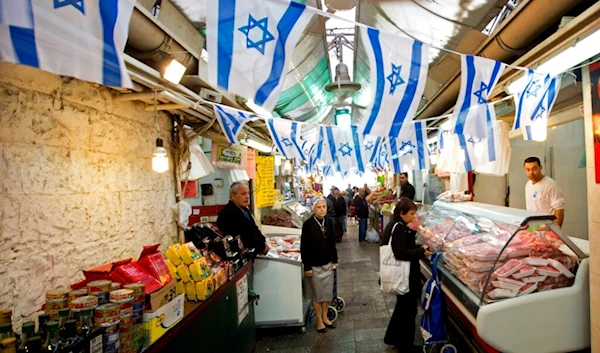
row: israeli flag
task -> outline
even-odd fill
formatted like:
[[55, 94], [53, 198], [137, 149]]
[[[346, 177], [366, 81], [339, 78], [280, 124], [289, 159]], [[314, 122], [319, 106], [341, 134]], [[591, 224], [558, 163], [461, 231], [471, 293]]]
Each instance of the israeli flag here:
[[272, 111], [278, 99], [293, 51], [303, 31], [310, 20], [314, 12], [302, 4], [293, 1], [235, 0], [219, 0], [215, 1], [206, 1], [207, 49], [210, 58], [208, 62], [209, 84], [251, 100], [268, 111]]
[[429, 149], [427, 145], [427, 137], [426, 122], [420, 121], [412, 121], [412, 117], [408, 122], [404, 123], [401, 131], [398, 137], [389, 137], [390, 156], [391, 164], [394, 173], [398, 173], [407, 172], [411, 170], [424, 170], [429, 168]]
[[[460, 148], [459, 166], [458, 172], [468, 172], [492, 162], [496, 161], [500, 153], [500, 143], [496, 117], [494, 107], [490, 105], [484, 105], [486, 108], [484, 117], [485, 127], [485, 136], [481, 138], [474, 136], [455, 134], [455, 138], [458, 140], [458, 144]], [[460, 162], [464, 159], [463, 163]]]
[[553, 77], [539, 73], [529, 69], [526, 77], [528, 82], [524, 90], [516, 94], [515, 99], [515, 107], [516, 111], [513, 129], [521, 128], [523, 132], [523, 136], [525, 140], [545, 141], [547, 134], [547, 120], [558, 95], [561, 83], [561, 77]]
[[238, 136], [244, 126], [247, 122], [260, 119], [260, 118], [250, 113], [231, 108], [227, 106], [217, 104], [213, 104], [213, 108], [214, 112], [223, 132], [231, 144], [239, 145]]
[[457, 102], [451, 119], [452, 125], [456, 134], [462, 134], [475, 137], [481, 139], [486, 137], [486, 128], [485, 119], [487, 107], [487, 101], [489, 96], [496, 85], [505, 68], [505, 64], [497, 61], [470, 55], [463, 55], [461, 58], [461, 87]]
[[413, 118], [421, 100], [426, 83], [428, 67], [428, 46], [420, 42], [410, 39], [395, 35], [383, 33], [376, 29], [359, 27], [360, 37], [368, 55], [371, 70], [370, 81], [374, 90], [372, 93], [373, 101], [365, 111], [366, 120], [361, 126], [363, 134], [381, 136], [398, 136], [402, 127], [403, 122]]
[[291, 159], [295, 158], [304, 161], [309, 161], [302, 148], [302, 141], [300, 137], [300, 124], [302, 123], [292, 121], [287, 119], [280, 118], [274, 119], [270, 118], [266, 120], [268, 129], [277, 150], [287, 159]]
[[109, 86], [132, 88], [132, 83], [126, 69], [122, 55], [128, 35], [129, 24], [135, 0], [5, 0], [0, 2], [0, 60], [31, 66], [47, 71]]
[[369, 135], [364, 135], [362, 139], [363, 162], [368, 163], [374, 163], [376, 160], [383, 141], [383, 138], [379, 136]]
[[364, 166], [361, 148], [361, 138], [357, 131], [359, 129], [355, 126], [348, 127], [326, 126], [321, 126], [323, 133], [324, 141], [323, 145], [325, 154], [329, 154], [331, 160], [337, 171], [341, 173], [352, 170], [356, 170], [360, 172], [364, 172]]
[[388, 153], [389, 149], [387, 145], [389, 143], [385, 140], [383, 140], [380, 146], [375, 163], [374, 162], [375, 167], [376, 167], [383, 170], [389, 166], [389, 155]]

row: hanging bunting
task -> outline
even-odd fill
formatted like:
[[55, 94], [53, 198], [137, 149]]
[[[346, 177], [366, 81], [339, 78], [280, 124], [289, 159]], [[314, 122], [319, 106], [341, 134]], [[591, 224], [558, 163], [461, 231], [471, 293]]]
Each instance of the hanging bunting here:
[[378, 156], [383, 140], [383, 138], [379, 136], [369, 135], [364, 135], [362, 138], [362, 150], [363, 152], [362, 157], [364, 163], [374, 163]]
[[363, 114], [366, 118], [361, 127], [361, 132], [366, 135], [387, 136], [398, 136], [404, 121], [413, 118], [421, 100], [427, 77], [428, 65], [428, 46], [418, 41], [381, 32], [377, 29], [360, 27], [360, 37], [368, 54], [371, 70], [370, 79], [374, 89], [372, 102]]
[[361, 137], [358, 133], [356, 126], [347, 127], [329, 126], [321, 126], [320, 136], [322, 139], [320, 145], [321, 153], [317, 158], [323, 158], [323, 155], [329, 155], [337, 171], [341, 173], [352, 170], [356, 170], [360, 172], [364, 172], [364, 166], [361, 147]]
[[293, 51], [299, 39], [314, 13], [303, 4], [292, 1], [269, 2], [267, 6], [263, 0], [218, 0], [206, 2], [207, 50], [211, 56], [208, 62], [209, 81], [211, 85], [251, 100], [268, 111], [273, 110], [281, 91], [284, 77], [287, 71]]
[[481, 139], [486, 137], [486, 128], [485, 119], [487, 107], [487, 101], [504, 70], [505, 65], [501, 62], [471, 55], [463, 55], [461, 58], [461, 87], [457, 102], [452, 116], [450, 120], [456, 134], [463, 134]]
[[426, 122], [422, 121], [412, 121], [412, 119], [403, 124], [402, 130], [398, 137], [390, 137], [389, 140], [391, 166], [394, 173], [398, 173], [407, 172], [411, 170], [424, 170], [429, 169], [429, 149], [427, 145], [427, 137]]
[[231, 108], [225, 105], [213, 104], [213, 108], [215, 116], [220, 125], [223, 132], [229, 143], [239, 145], [238, 136], [244, 126], [247, 122], [261, 119], [258, 117], [250, 113]]
[[526, 140], [545, 141], [547, 134], [547, 120], [549, 115], [558, 95], [560, 88], [561, 80], [560, 76], [552, 77], [550, 75], [538, 73], [533, 70], [529, 70], [527, 74], [528, 83], [523, 91], [516, 94], [515, 99], [515, 107], [516, 111], [513, 129], [521, 128], [523, 132], [523, 138]]
[[285, 119], [280, 118], [276, 119], [266, 119], [267, 125], [275, 146], [280, 153], [287, 159], [291, 159], [295, 158], [304, 161], [308, 161], [308, 160], [301, 147], [303, 142], [300, 138], [300, 123]]

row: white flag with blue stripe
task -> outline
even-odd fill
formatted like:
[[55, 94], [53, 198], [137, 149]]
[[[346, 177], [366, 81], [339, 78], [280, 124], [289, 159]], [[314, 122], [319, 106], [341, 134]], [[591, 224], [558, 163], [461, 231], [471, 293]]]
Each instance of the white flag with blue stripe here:
[[463, 134], [481, 139], [486, 137], [486, 128], [485, 119], [487, 107], [487, 101], [497, 83], [505, 68], [505, 64], [498, 61], [488, 59], [481, 57], [469, 55], [462, 55], [461, 60], [461, 87], [457, 102], [455, 106], [451, 120], [455, 133], [460, 135]]
[[390, 159], [390, 163], [394, 172], [397, 173], [407, 172], [413, 170], [424, 170], [429, 169], [429, 149], [427, 145], [427, 124], [423, 121], [414, 121], [412, 119], [404, 123], [401, 131], [398, 137], [389, 137]]
[[385, 33], [373, 28], [366, 28], [360, 27], [360, 37], [369, 58], [371, 72], [370, 77], [373, 101], [364, 112], [365, 121], [361, 126], [363, 135], [398, 136], [402, 127], [403, 122], [413, 118], [421, 100], [426, 83], [428, 67], [428, 46], [420, 42], [399, 36]]
[[[352, 171], [364, 172], [364, 166], [361, 148], [361, 137], [358, 133], [356, 126], [347, 127], [329, 126], [321, 126], [323, 141], [319, 157], [324, 162], [331, 160], [336, 170], [341, 173]], [[324, 158], [323, 155], [329, 155]]]
[[303, 31], [310, 20], [314, 12], [304, 5], [296, 2], [288, 1], [239, 0], [206, 1], [207, 49], [210, 58], [208, 62], [209, 82], [213, 86], [251, 100], [268, 111], [272, 111], [278, 99], [293, 51]]
[[308, 159], [302, 148], [303, 141], [300, 137], [300, 124], [302, 123], [292, 121], [287, 119], [279, 118], [274, 119], [270, 118], [265, 120], [274, 144], [278, 151], [287, 159], [296, 159], [308, 162]]
[[524, 90], [516, 94], [515, 99], [515, 107], [516, 111], [513, 129], [521, 128], [523, 132], [523, 138], [526, 140], [545, 141], [547, 134], [547, 120], [558, 95], [561, 83], [561, 78], [539, 73], [529, 69], [526, 75], [528, 82]]
[[456, 134], [455, 138], [458, 142], [459, 147], [464, 157], [464, 162], [461, 163], [462, 157], [458, 160], [459, 164], [459, 169], [454, 172], [468, 172], [492, 162], [496, 161], [500, 153], [500, 148], [499, 135], [497, 129], [497, 122], [494, 107], [486, 104], [485, 115], [481, 117], [485, 124], [485, 136], [482, 138], [474, 136]]
[[362, 139], [363, 163], [374, 163], [377, 159], [381, 146], [383, 142], [383, 137], [372, 135], [364, 135]]
[[389, 156], [388, 152], [389, 150], [388, 145], [388, 141], [384, 139], [381, 144], [378, 152], [377, 157], [374, 163], [374, 166], [380, 169], [386, 169], [389, 165]]
[[128, 35], [129, 23], [135, 1], [131, 0], [2, 0], [0, 4], [0, 60], [31, 66], [54, 73], [110, 86], [131, 88], [132, 84], [122, 55]]
[[247, 122], [261, 119], [258, 117], [250, 113], [235, 109], [222, 105], [214, 104], [213, 109], [216, 117], [229, 143], [239, 145], [238, 136], [244, 126]]

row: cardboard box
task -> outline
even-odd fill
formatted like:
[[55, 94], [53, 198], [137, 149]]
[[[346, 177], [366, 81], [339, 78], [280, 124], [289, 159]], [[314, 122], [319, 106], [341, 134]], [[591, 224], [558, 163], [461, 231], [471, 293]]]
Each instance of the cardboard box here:
[[176, 297], [165, 305], [153, 312], [145, 312], [143, 316], [143, 328], [148, 339], [148, 344], [152, 344], [155, 342], [170, 329], [176, 325], [180, 321], [181, 321], [184, 315], [184, 294]]
[[169, 303], [177, 297], [176, 286], [176, 280], [172, 280], [160, 289], [148, 295], [146, 299], [146, 310], [151, 312], [155, 312], [164, 306]]

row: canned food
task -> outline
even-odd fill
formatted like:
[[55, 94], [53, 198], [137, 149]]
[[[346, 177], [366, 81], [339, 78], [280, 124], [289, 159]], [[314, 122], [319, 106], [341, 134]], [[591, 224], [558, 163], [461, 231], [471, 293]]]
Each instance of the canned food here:
[[143, 338], [137, 338], [139, 339], [134, 339], [132, 342], [132, 348], [139, 348], [143, 346]]
[[120, 339], [120, 333], [118, 332], [114, 332], [116, 333], [104, 334], [102, 335], [103, 339], [103, 343], [105, 344], [114, 342]]
[[143, 302], [141, 303], [145, 302], [145, 295], [141, 294], [143, 295], [134, 296], [134, 302]]
[[132, 314], [134, 318], [135, 317], [142, 317], [144, 313], [144, 310], [142, 309], [140, 310], [133, 310]]
[[108, 303], [98, 306], [94, 311], [94, 317], [97, 318], [119, 316], [120, 312], [120, 307], [118, 304], [112, 303]]
[[102, 328], [103, 335], [106, 335], [120, 332], [120, 323], [116, 323], [112, 325], [106, 325], [106, 326]]
[[96, 280], [98, 281], [93, 281], [88, 283], [87, 285], [88, 293], [91, 294], [96, 294], [104, 292], [109, 292], [111, 288], [111, 283], [113, 283], [109, 280]]
[[134, 291], [130, 289], [117, 289], [119, 290], [114, 290], [110, 292], [110, 301], [113, 302], [122, 302], [133, 301], [134, 295]]
[[70, 302], [75, 299], [81, 297], [88, 295], [86, 287], [81, 289], [73, 290], [68, 293], [68, 301]]
[[132, 344], [131, 340], [127, 341], [121, 341], [119, 347], [122, 349], [131, 349]]
[[120, 348], [119, 351], [119, 353], [131, 353], [133, 352], [131, 348], [124, 348], [126, 349]]
[[46, 301], [45, 308], [46, 311], [50, 310], [51, 311], [58, 310], [66, 308], [68, 308], [68, 303], [67, 299], [65, 299], [61, 301]]
[[143, 301], [141, 302], [133, 302], [132, 307], [133, 305], [133, 310], [136, 311], [142, 310], [143, 312], [144, 307], [144, 303]]
[[66, 287], [58, 287], [60, 288], [53, 289], [46, 292], [46, 298], [47, 302], [51, 302], [67, 300], [68, 293], [72, 290]]
[[116, 282], [112, 282], [111, 285], [110, 291], [111, 289], [111, 291], [121, 289], [121, 283]]
[[134, 291], [134, 296], [135, 296], [145, 295], [145, 284], [141, 283], [130, 283], [132, 284], [127, 284], [123, 286], [123, 288], [130, 289]]
[[95, 318], [94, 321], [95, 325], [98, 326], [102, 327], [111, 326], [117, 323], [120, 323], [120, 316], [113, 316], [109, 317]]
[[94, 296], [84, 296], [73, 299], [70, 304], [70, 308], [74, 311], [77, 311], [87, 309], [93, 309], [97, 307], [99, 301], [98, 297]]
[[135, 325], [142, 324], [143, 322], [143, 316], [141, 317], [135, 317], [134, 315], [133, 320], [133, 325]]
[[129, 309], [124, 309], [120, 311], [121, 318], [122, 317], [132, 317], [133, 310], [131, 309], [133, 308], [127, 308]]
[[126, 317], [122, 317], [121, 320], [121, 325], [124, 326], [128, 325], [132, 325], [133, 322], [132, 317], [133, 316], [130, 316]]
[[115, 349], [115, 350], [108, 351], [105, 349], [103, 349], [103, 353], [119, 353], [119, 349]]
[[126, 334], [132, 333], [133, 331], [133, 326], [131, 325], [121, 325], [120, 330], [121, 335]]
[[119, 349], [120, 345], [120, 341], [118, 340], [115, 341], [104, 344], [103, 343], [103, 348], [104, 352], [110, 351], [114, 351]]
[[123, 334], [120, 334], [119, 338], [121, 342], [122, 343], [127, 342], [131, 342], [133, 337], [131, 332]]

